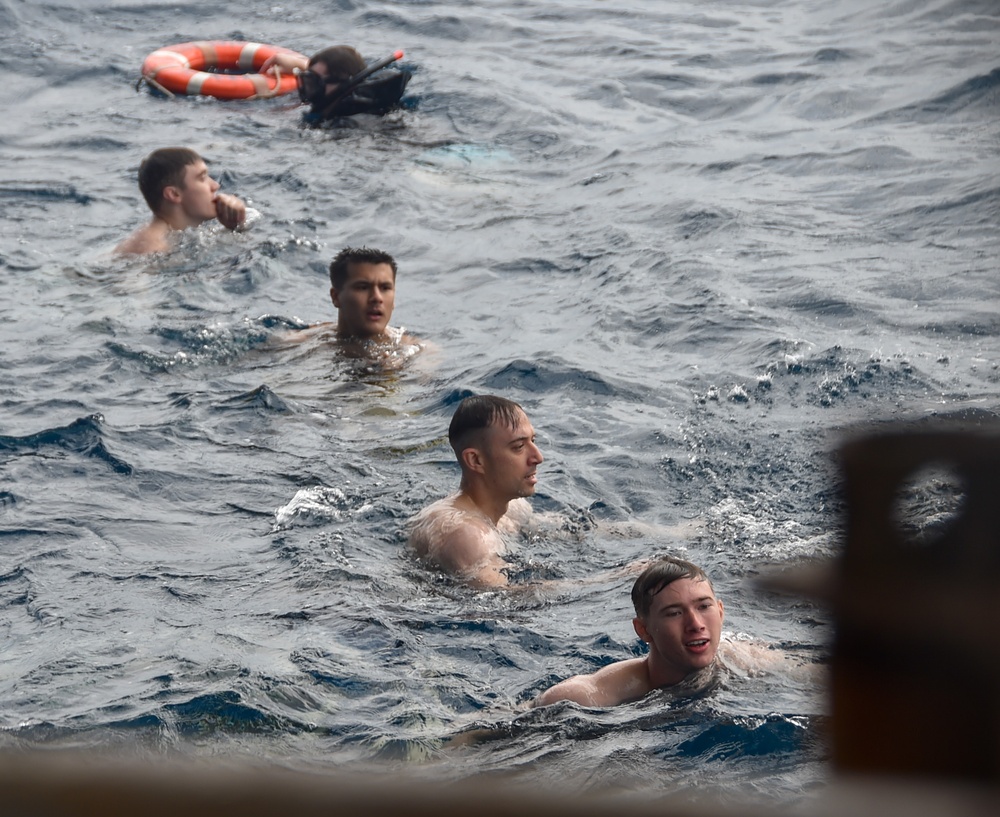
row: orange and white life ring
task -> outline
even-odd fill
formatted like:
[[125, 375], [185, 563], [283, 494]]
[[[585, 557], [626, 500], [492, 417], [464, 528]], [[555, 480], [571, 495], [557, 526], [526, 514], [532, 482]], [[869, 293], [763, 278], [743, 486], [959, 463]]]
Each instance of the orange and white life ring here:
[[294, 74], [286, 74], [276, 77], [258, 73], [260, 66], [270, 57], [279, 53], [286, 53], [305, 58], [293, 50], [266, 44], [237, 41], [199, 41], [167, 46], [150, 53], [143, 62], [141, 72], [144, 79], [154, 86], [175, 94], [204, 95], [224, 99], [242, 99], [279, 96], [296, 90], [296, 80]]

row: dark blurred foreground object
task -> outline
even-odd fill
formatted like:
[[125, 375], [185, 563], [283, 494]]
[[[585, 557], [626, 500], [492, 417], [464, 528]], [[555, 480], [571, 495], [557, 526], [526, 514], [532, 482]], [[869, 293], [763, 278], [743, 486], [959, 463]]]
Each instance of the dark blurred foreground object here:
[[[911, 817], [996, 817], [1000, 801], [995, 788], [952, 785], [903, 784], [883, 779], [836, 781], [818, 793], [818, 798], [790, 806], [756, 801], [750, 792], [737, 803], [730, 798], [717, 798], [709, 783], [696, 792], [651, 800], [642, 795], [608, 792], [582, 792], [577, 796], [557, 793], [558, 783], [546, 791], [487, 776], [449, 783], [410, 779], [397, 768], [380, 775], [303, 773], [247, 761], [217, 758], [164, 759], [155, 764], [89, 752], [51, 751], [0, 752], [0, 815], [23, 817], [323, 817], [530, 817], [790, 817], [883, 817], [902, 814]], [[663, 767], [663, 776], [670, 776], [669, 766]]]
[[991, 784], [1000, 783], [1000, 424], [955, 427], [949, 423], [906, 427], [849, 441], [840, 450], [847, 506], [846, 545], [838, 562], [763, 582], [768, 586], [820, 598], [833, 610], [836, 636], [831, 661], [831, 720], [833, 761], [838, 772], [959, 779]]

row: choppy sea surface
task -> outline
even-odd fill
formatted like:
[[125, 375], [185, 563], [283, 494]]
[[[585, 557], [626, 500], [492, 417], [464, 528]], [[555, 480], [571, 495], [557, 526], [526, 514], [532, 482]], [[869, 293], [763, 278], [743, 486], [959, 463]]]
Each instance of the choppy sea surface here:
[[[1000, 10], [994, 0], [717, 0], [394, 2], [227, 3], [0, 0], [0, 341], [0, 747], [89, 746], [142, 755], [231, 754], [303, 769], [376, 768], [454, 779], [493, 772], [539, 785], [806, 798], [828, 779], [822, 688], [785, 676], [735, 677], [710, 695], [680, 700], [663, 695], [607, 711], [564, 705], [524, 712], [523, 705], [552, 682], [641, 652], [620, 566], [658, 553], [675, 552], [707, 567], [727, 608], [726, 627], [823, 662], [831, 631], [826, 613], [808, 601], [760, 594], [750, 580], [763, 570], [837, 552], [841, 509], [832, 452], [843, 429], [940, 415], [994, 419], [1000, 406]], [[468, 393], [499, 393], [525, 405], [545, 456], [534, 506], [566, 521], [516, 545], [522, 580], [563, 578], [559, 592], [473, 593], [419, 565], [405, 549], [404, 520], [457, 485], [458, 471], [444, 437], [454, 405]], [[161, 45], [199, 39], [260, 40], [309, 52], [347, 42], [373, 60], [400, 48], [414, 73], [403, 110], [326, 129], [306, 128], [295, 98], [233, 102], [156, 96], [136, 85], [143, 56]], [[325, 266], [341, 246], [366, 244], [390, 251], [400, 264], [395, 322], [437, 347], [394, 371], [342, 359], [328, 343], [275, 344], [289, 328], [333, 318]], [[149, 217], [134, 181], [139, 160], [152, 149], [177, 143], [198, 149], [228, 192], [244, 197], [261, 217], [242, 235], [200, 228], [164, 258], [114, 260], [108, 250]], [[478, 728], [490, 739], [455, 741]]]

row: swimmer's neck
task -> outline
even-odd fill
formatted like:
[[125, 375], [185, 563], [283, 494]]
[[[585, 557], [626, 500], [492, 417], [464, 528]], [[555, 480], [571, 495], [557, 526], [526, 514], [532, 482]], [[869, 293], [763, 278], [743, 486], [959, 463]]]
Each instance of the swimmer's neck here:
[[652, 654], [647, 654], [644, 660], [645, 675], [648, 683], [646, 693], [659, 689], [663, 689], [673, 687], [698, 675], [714, 669], [718, 664], [718, 653], [709, 665], [699, 669], [695, 669], [686, 674], [681, 674], [660, 664]]
[[179, 228], [173, 226], [171, 222], [161, 214], [154, 214], [146, 228], [147, 234], [160, 239], [166, 241], [169, 234], [178, 230]]
[[357, 344], [361, 345], [368, 344], [393, 344], [394, 340], [389, 333], [384, 331], [378, 334], [368, 335], [363, 335], [355, 334], [338, 326], [336, 332], [337, 340], [343, 344]]
[[508, 509], [509, 500], [503, 500], [491, 495], [485, 486], [463, 475], [462, 481], [455, 501], [457, 505], [465, 507], [470, 510], [475, 510], [488, 517], [495, 527], [501, 518], [505, 515]]
[[160, 231], [164, 236], [170, 232], [178, 232], [194, 227], [198, 227], [203, 221], [189, 215], [181, 208], [167, 206], [154, 214], [149, 226], [151, 230]]
[[688, 676], [682, 676], [678, 677], [678, 673], [669, 671], [665, 667], [660, 667], [651, 655], [647, 655], [644, 662], [647, 682], [646, 693], [658, 689], [671, 687], [682, 682]]

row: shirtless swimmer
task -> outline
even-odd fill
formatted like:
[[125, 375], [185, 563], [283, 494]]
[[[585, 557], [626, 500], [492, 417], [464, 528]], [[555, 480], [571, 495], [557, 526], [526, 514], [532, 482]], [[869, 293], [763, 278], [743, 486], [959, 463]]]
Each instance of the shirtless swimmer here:
[[151, 221], [131, 234], [114, 249], [115, 254], [141, 254], [165, 252], [171, 248], [171, 234], [216, 219], [229, 230], [236, 230], [244, 225], [246, 218], [246, 204], [236, 196], [218, 193], [220, 184], [209, 175], [206, 163], [196, 152], [188, 148], [174, 147], [155, 150], [146, 157], [140, 165], [138, 176], [139, 187], [153, 215]]
[[537, 481], [536, 468], [544, 459], [535, 442], [535, 432], [524, 411], [518, 404], [501, 397], [486, 395], [465, 398], [458, 406], [449, 426], [449, 440], [461, 467], [462, 477], [458, 492], [435, 502], [417, 514], [409, 523], [409, 542], [418, 555], [445, 571], [456, 574], [476, 588], [507, 587], [504, 534], [516, 534], [531, 518], [531, 508], [526, 498], [534, 494]]
[[551, 687], [535, 698], [531, 706], [543, 706], [566, 700], [588, 707], [607, 707], [639, 700], [654, 690], [682, 685], [688, 693], [710, 686], [717, 669], [753, 675], [765, 673], [812, 681], [820, 677], [820, 666], [793, 658], [787, 652], [761, 641], [722, 639], [723, 604], [716, 596], [711, 581], [700, 567], [679, 558], [664, 556], [651, 562], [635, 581], [631, 593], [635, 614], [633, 625], [636, 634], [649, 645], [647, 656], [614, 662], [588, 675], [573, 676]]

